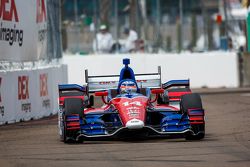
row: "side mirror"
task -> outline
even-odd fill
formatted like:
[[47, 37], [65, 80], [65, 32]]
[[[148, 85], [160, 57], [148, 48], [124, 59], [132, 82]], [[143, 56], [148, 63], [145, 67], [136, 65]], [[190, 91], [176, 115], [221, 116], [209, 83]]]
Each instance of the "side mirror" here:
[[103, 91], [101, 92], [95, 92], [95, 96], [103, 96], [101, 97], [105, 96], [108, 96], [108, 92], [107, 91]]
[[161, 88], [157, 89], [152, 89], [151, 92], [153, 94], [155, 94], [155, 98], [154, 99], [149, 102], [152, 103], [153, 103], [157, 101], [158, 97], [159, 94], [163, 94], [164, 93], [164, 89], [159, 89]]
[[153, 94], [160, 94], [164, 93], [164, 89], [152, 89], [151, 92]]
[[108, 92], [107, 91], [103, 91], [101, 92], [95, 92], [95, 96], [101, 96], [102, 97], [102, 101], [106, 104], [109, 104], [106, 99], [105, 96], [108, 96]]

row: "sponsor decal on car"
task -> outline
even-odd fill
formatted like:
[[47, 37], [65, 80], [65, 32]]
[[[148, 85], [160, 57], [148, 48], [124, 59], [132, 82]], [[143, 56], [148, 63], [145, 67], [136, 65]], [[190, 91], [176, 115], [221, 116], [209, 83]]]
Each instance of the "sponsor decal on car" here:
[[129, 117], [130, 118], [139, 117], [140, 111], [141, 110], [137, 107], [130, 107], [128, 108], [127, 109], [127, 114]]
[[141, 102], [139, 101], [133, 101], [131, 102], [127, 101], [122, 104], [125, 106], [125, 107], [131, 105], [142, 106]]
[[[126, 108], [128, 117], [130, 118], [139, 117], [140, 112], [140, 108], [136, 107], [137, 106], [142, 106], [141, 102], [140, 101], [136, 101], [130, 102], [126, 101], [128, 102], [124, 102], [123, 105], [128, 108]], [[133, 107], [128, 107], [128, 106], [132, 106]]]

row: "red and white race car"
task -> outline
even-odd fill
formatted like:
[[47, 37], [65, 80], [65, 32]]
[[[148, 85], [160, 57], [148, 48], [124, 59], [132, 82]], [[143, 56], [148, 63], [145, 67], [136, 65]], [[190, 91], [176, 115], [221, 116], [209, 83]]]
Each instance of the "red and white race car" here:
[[[205, 135], [205, 130], [204, 111], [200, 97], [197, 93], [192, 93], [189, 87], [189, 80], [174, 80], [161, 84], [161, 71], [159, 66], [157, 73], [145, 74], [134, 74], [133, 70], [129, 67], [130, 59], [123, 59], [124, 66], [121, 70], [120, 75], [96, 76], [89, 76], [87, 69], [85, 72], [87, 86], [82, 86], [74, 84], [59, 85], [59, 99], [60, 103], [59, 120], [59, 130], [61, 138], [64, 142], [68, 142], [72, 141], [81, 142], [85, 140], [98, 140], [132, 138], [140, 136], [147, 137], [153, 136], [170, 137], [183, 137], [189, 140], [203, 139]], [[98, 96], [102, 98], [103, 106], [98, 108], [93, 107], [95, 100]]]

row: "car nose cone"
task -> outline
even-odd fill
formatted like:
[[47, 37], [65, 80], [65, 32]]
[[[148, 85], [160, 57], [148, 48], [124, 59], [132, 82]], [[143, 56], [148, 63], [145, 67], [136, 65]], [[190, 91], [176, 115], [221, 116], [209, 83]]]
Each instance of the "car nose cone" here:
[[130, 120], [126, 123], [126, 127], [129, 129], [140, 129], [144, 127], [144, 122], [138, 119], [137, 119], [133, 118], [135, 119]]

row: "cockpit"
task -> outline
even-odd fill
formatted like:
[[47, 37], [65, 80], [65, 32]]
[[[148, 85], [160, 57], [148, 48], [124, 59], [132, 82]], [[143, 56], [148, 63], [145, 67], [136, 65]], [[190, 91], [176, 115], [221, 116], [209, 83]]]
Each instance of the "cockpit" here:
[[134, 80], [128, 79], [126, 79], [122, 81], [121, 82], [119, 86], [119, 91], [118, 91], [120, 94], [129, 93], [127, 94], [136, 93], [138, 92], [138, 88], [137, 85]]
[[120, 73], [119, 83], [118, 87], [118, 91], [116, 91], [120, 94], [129, 93], [129, 94], [134, 92], [135, 93], [139, 91], [135, 78], [135, 76], [133, 71], [128, 65], [130, 64], [130, 60], [128, 59], [123, 59], [123, 65], [124, 63], [125, 67], [123, 67]]

